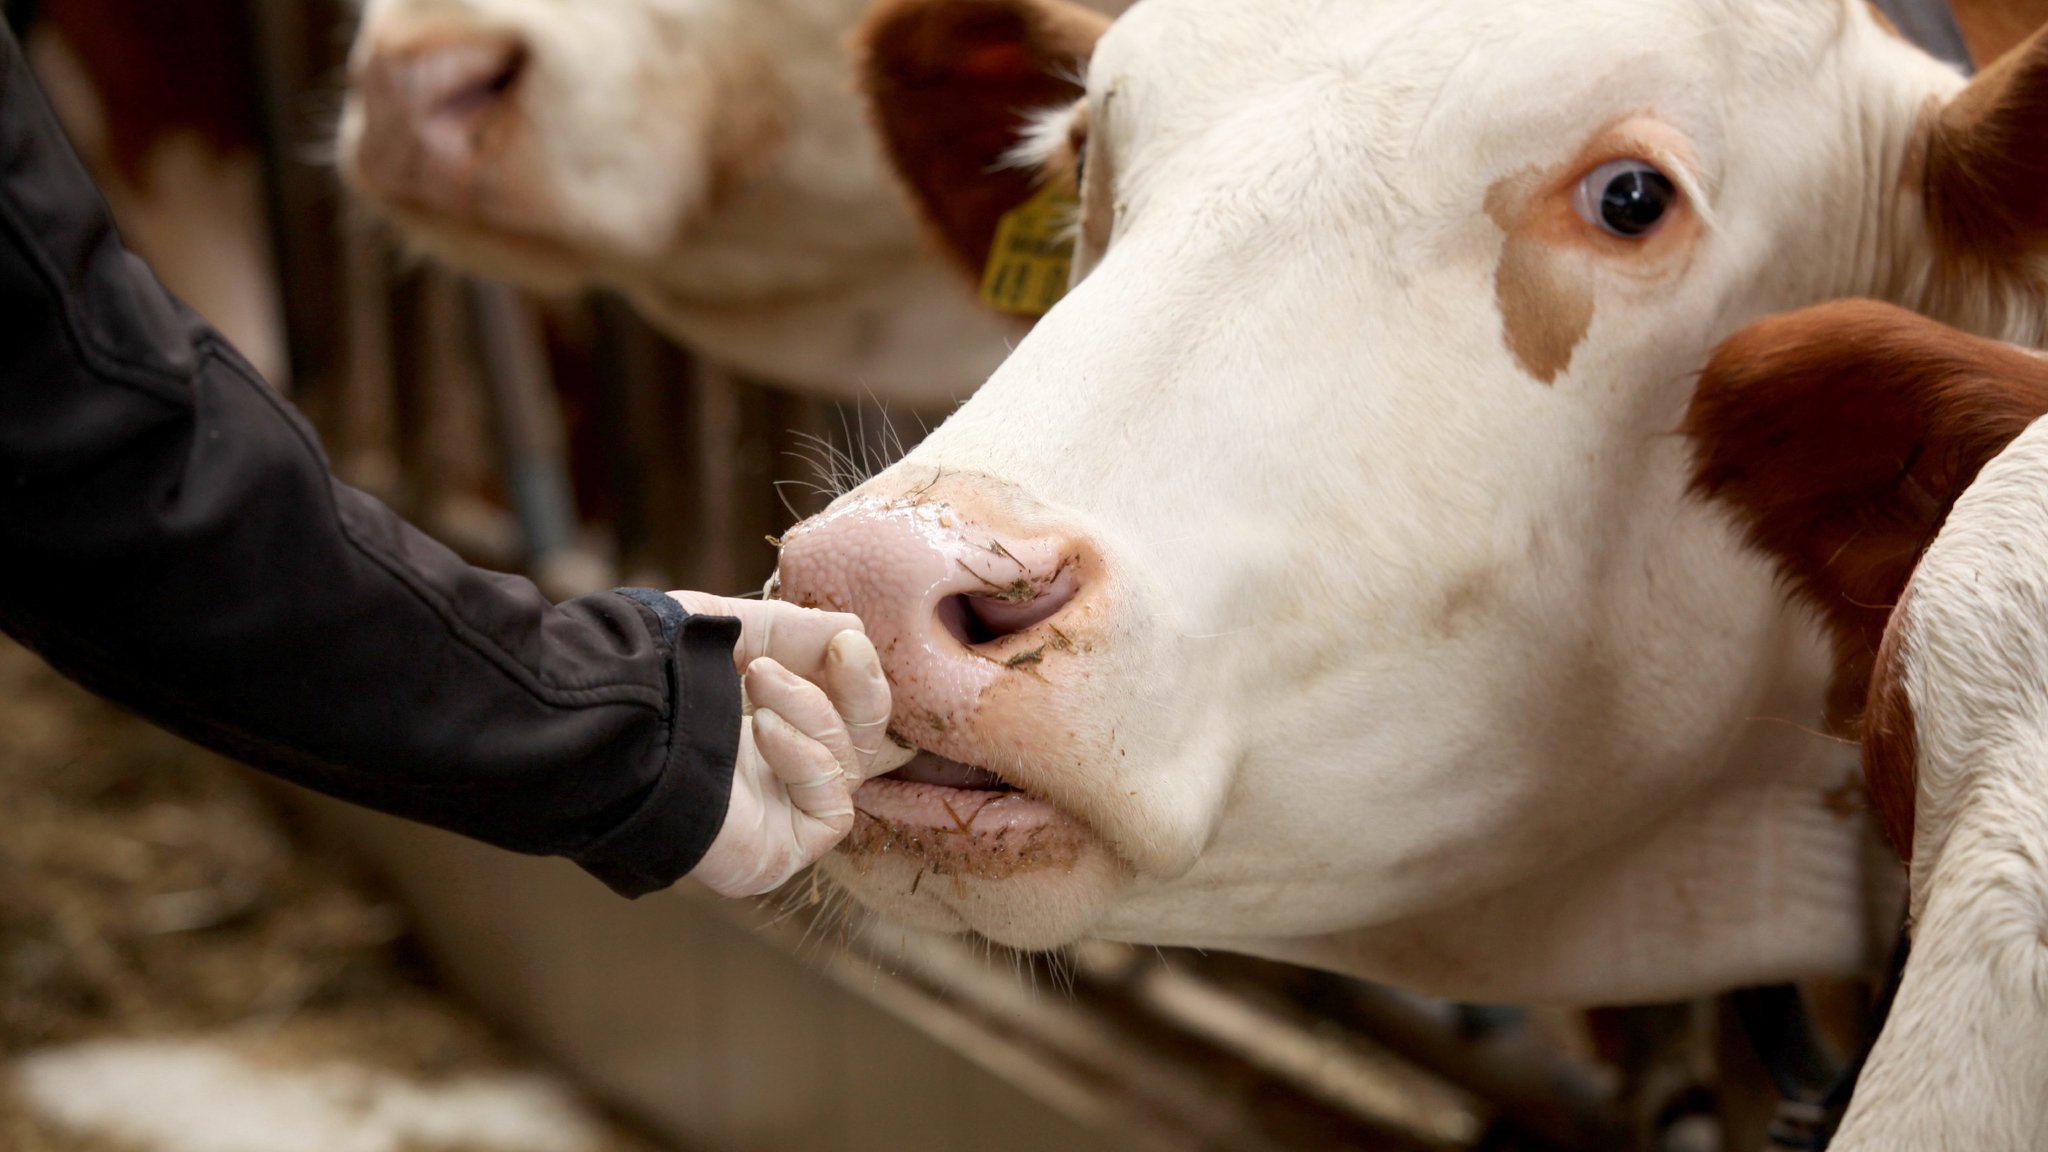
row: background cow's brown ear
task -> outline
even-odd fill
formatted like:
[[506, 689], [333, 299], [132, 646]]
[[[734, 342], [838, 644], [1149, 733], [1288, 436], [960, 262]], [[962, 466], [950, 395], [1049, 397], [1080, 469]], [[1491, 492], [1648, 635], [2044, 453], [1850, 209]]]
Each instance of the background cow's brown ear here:
[[891, 161], [950, 255], [972, 276], [980, 277], [1002, 217], [1035, 194], [1035, 174], [1003, 163], [1017, 143], [1030, 113], [1077, 100], [1083, 92], [1076, 80], [1110, 18], [1062, 0], [883, 0], [857, 35], [859, 80]]
[[1925, 205], [1934, 239], [1944, 253], [1998, 266], [2040, 256], [2048, 246], [2048, 127], [2048, 28], [2043, 28], [1988, 66], [1928, 123], [1925, 137], [1923, 181]]
[[1694, 491], [1730, 508], [1753, 543], [1775, 560], [1795, 592], [1821, 612], [1837, 640], [1837, 698], [1851, 714], [1863, 704], [1870, 669], [1890, 615], [1922, 553], [1959, 497], [1985, 464], [2048, 408], [2048, 360], [2006, 344], [1971, 336], [1903, 309], [1868, 301], [1842, 301], [1769, 318], [1736, 333], [1716, 351], [1700, 381], [1684, 425], [1695, 447]]

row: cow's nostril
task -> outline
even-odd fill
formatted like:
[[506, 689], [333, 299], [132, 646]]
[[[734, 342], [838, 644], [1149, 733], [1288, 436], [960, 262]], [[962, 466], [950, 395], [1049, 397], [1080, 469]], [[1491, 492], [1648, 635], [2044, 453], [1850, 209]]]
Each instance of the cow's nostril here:
[[383, 42], [352, 72], [351, 85], [373, 122], [401, 132], [440, 123], [471, 121], [508, 101], [533, 66], [532, 50], [524, 39], [513, 35], [474, 33], [407, 43]]
[[998, 638], [1000, 634], [989, 629], [970, 605], [970, 597], [962, 593], [942, 598], [937, 608], [937, 616], [940, 624], [957, 642], [970, 647], [990, 642]]
[[481, 87], [483, 92], [494, 100], [505, 96], [524, 77], [530, 62], [530, 52], [523, 43], [514, 43], [497, 70]]
[[437, 117], [465, 118], [480, 114], [504, 101], [527, 72], [531, 59], [530, 52], [523, 42], [507, 41], [489, 44], [481, 43], [448, 49], [421, 60], [416, 97], [427, 115]]
[[1045, 587], [1034, 589], [1020, 582], [1014, 592], [991, 594], [957, 594], [944, 598], [937, 607], [940, 624], [958, 641], [969, 646], [984, 644], [1025, 631], [1054, 617], [1074, 596], [1078, 584], [1071, 569], [1064, 569]]

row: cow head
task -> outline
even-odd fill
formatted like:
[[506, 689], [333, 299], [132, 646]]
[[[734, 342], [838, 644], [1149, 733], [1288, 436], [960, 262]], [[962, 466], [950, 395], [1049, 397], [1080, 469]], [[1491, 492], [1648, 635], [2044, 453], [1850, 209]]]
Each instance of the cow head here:
[[984, 378], [1019, 332], [1011, 318], [988, 312], [926, 246], [856, 99], [843, 46], [867, 0], [369, 0], [352, 55], [337, 151], [345, 181], [413, 246], [463, 269], [552, 292], [598, 286], [621, 293], [654, 323], [714, 361], [763, 380], [843, 397], [950, 406]]
[[[2042, 326], [2039, 244], [2048, 213], [2036, 124], [2048, 110], [2048, 51], [2037, 42], [1969, 88], [1848, 0], [1609, 2], [1150, 0], [1091, 45], [1080, 102], [1029, 125], [1031, 146], [1076, 174], [1076, 283], [974, 398], [915, 452], [786, 537], [784, 594], [864, 616], [898, 688], [897, 733], [924, 755], [859, 794], [866, 817], [833, 869], [866, 904], [905, 920], [1039, 946], [1083, 936], [1227, 946], [1389, 925], [1571, 870], [1674, 821], [1745, 765], [1737, 742], [1761, 723], [1818, 726], [1815, 648], [1721, 511], [1687, 497], [1687, 446], [1676, 433], [1693, 382], [1716, 342], [1757, 315], [1841, 296], [1883, 296], [1976, 330], [2032, 340]], [[999, 154], [946, 155], [942, 141], [1014, 140], [1023, 77], [1088, 47], [1091, 26], [1074, 10], [1035, 0], [926, 0], [884, 6], [866, 33], [866, 80], [882, 130], [950, 250], [971, 256], [1033, 190]], [[978, 113], [1010, 131], [969, 133], [959, 123]]]
[[[750, 224], [769, 225], [813, 241], [813, 266], [834, 254], [900, 246], [906, 227], [857, 108], [846, 97], [841, 42], [865, 6], [864, 0], [576, 0], [367, 0], [350, 63], [350, 82], [339, 131], [340, 164], [348, 184], [428, 251], [459, 265], [546, 288], [642, 281], [652, 270], [681, 279], [674, 290], [734, 305], [762, 292], [789, 293], [826, 273], [797, 266], [755, 240]], [[817, 235], [823, 222], [776, 215], [791, 181], [838, 201], [838, 247]]]

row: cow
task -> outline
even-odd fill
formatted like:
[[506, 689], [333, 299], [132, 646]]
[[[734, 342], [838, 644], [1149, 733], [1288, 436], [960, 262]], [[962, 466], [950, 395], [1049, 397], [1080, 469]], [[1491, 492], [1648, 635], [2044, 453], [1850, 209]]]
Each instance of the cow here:
[[146, 0], [42, 0], [28, 25], [27, 52], [66, 130], [104, 191], [129, 245], [147, 260], [169, 287], [227, 335], [272, 384], [286, 386], [289, 368], [262, 170], [262, 139], [245, 6], [228, 0], [198, 0], [173, 5]]
[[[2036, 345], [2048, 327], [2040, 250], [2048, 235], [2048, 155], [2029, 145], [2048, 110], [2048, 44], [2032, 38], [1973, 82], [1912, 47], [1856, 0], [1582, 0], [1578, 2], [1151, 0], [1113, 23], [1056, 0], [891, 0], [864, 29], [862, 81], [884, 140], [945, 246], [971, 268], [1019, 211], [1062, 191], [1076, 206], [1073, 285], [979, 391], [920, 447], [784, 537], [776, 594], [861, 614], [893, 678], [905, 765], [859, 790], [860, 824], [827, 869], [868, 908], [902, 923], [1044, 948], [1087, 937], [1237, 950], [1470, 1000], [1628, 1003], [1877, 967], [1896, 923], [1878, 894], [1897, 879], [1857, 802], [1855, 755], [1829, 732], [1831, 655], [1821, 628], [1787, 600], [1726, 509], [1691, 496], [1683, 408], [1711, 349], [1754, 318], [1840, 297], [1883, 298], [1975, 333]], [[1087, 78], [1080, 99], [1036, 113], [1022, 97], [1068, 69]], [[1012, 168], [1018, 133], [1061, 189]]]
[[1703, 374], [1685, 425], [1697, 445], [1696, 489], [1733, 510], [1753, 545], [1777, 559], [1790, 586], [1820, 613], [1835, 637], [1837, 687], [1862, 704], [1862, 743], [1871, 803], [1896, 850], [1911, 863], [1912, 954], [1835, 1148], [1844, 1152], [1921, 1148], [2032, 1149], [2048, 1146], [2048, 1049], [2041, 1044], [2042, 989], [2048, 982], [2048, 859], [2041, 847], [2048, 824], [2048, 749], [2041, 724], [2048, 711], [2048, 512], [2048, 360], [2037, 353], [1970, 336], [1887, 304], [1860, 300], [1817, 306], [1748, 327], [1717, 352]]
[[990, 373], [1022, 330], [1016, 319], [989, 310], [927, 246], [852, 93], [842, 44], [869, 0], [725, 0], [685, 4], [667, 0], [367, 0], [353, 49], [337, 144], [344, 182], [413, 247], [460, 268], [551, 293], [597, 286], [621, 293], [658, 327], [727, 369], [824, 397], [889, 402], [943, 412]]

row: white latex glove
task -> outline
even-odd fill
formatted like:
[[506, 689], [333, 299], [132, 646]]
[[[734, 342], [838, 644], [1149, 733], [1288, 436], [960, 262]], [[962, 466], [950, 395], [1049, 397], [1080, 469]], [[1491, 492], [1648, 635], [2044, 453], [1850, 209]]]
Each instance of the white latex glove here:
[[693, 613], [736, 616], [743, 628], [734, 654], [755, 712], [743, 724], [728, 813], [717, 837], [691, 875], [724, 896], [751, 896], [773, 891], [835, 846], [854, 826], [852, 791], [871, 774], [883, 745], [890, 712], [889, 689], [877, 655], [855, 616], [804, 609], [783, 602], [724, 599], [695, 593], [670, 594]]

